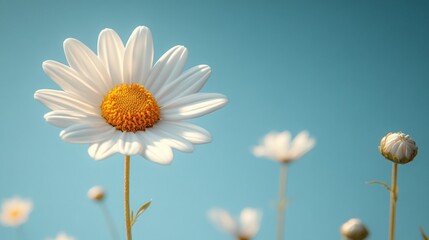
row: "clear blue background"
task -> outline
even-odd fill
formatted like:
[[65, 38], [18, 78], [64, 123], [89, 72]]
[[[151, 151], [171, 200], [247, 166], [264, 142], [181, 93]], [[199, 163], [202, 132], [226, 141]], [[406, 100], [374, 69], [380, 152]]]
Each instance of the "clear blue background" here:
[[[287, 194], [290, 200], [286, 213], [285, 238], [295, 240], [340, 239], [339, 226], [353, 216], [362, 219], [371, 230], [371, 240], [387, 239], [389, 207], [389, 194], [383, 187], [364, 184], [372, 179], [390, 182], [391, 163], [382, 158], [377, 149], [381, 137], [391, 131], [405, 131], [419, 144], [419, 154], [412, 163], [399, 167], [399, 196], [397, 208], [397, 239], [421, 239], [418, 229], [419, 224], [429, 232], [428, 116], [429, 36], [429, 1], [360, 0], [292, 1], [212, 1], [180, 0], [128, 1], [0, 0], [0, 134], [0, 200], [19, 195], [34, 200], [34, 210], [23, 229], [28, 239], [43, 239], [63, 231], [81, 240], [110, 238], [100, 208], [86, 198], [86, 191], [93, 185], [103, 185], [108, 191], [107, 204], [123, 237], [123, 161], [120, 155], [98, 162], [94, 161], [87, 155], [87, 146], [64, 143], [58, 136], [60, 130], [44, 122], [43, 115], [49, 110], [33, 99], [34, 91], [44, 88], [59, 89], [42, 71], [41, 62], [49, 59], [65, 62], [62, 43], [68, 37], [78, 38], [95, 51], [98, 33], [106, 27], [115, 29], [125, 42], [136, 25], [150, 26], [154, 37], [156, 59], [174, 45], [185, 45], [189, 50], [188, 67], [203, 63], [212, 66], [213, 74], [203, 91], [223, 93], [229, 97], [230, 103], [221, 110], [193, 121], [213, 133], [213, 143], [197, 146], [193, 154], [176, 153], [172, 166], [161, 166], [137, 157], [132, 157], [131, 182], [131, 202], [133, 210], [150, 198], [154, 204], [135, 225], [134, 238], [151, 240], [190, 239], [220, 240], [231, 238], [216, 230], [207, 219], [207, 210], [213, 207], [224, 207], [236, 215], [246, 206], [261, 208], [264, 213], [258, 240], [275, 239], [276, 225], [275, 203], [277, 196], [279, 165], [271, 161], [255, 158], [249, 150], [270, 130], [289, 130], [295, 135], [306, 128], [317, 140], [316, 148], [290, 167]], [[16, 239], [15, 229], [0, 226], [0, 239]]]

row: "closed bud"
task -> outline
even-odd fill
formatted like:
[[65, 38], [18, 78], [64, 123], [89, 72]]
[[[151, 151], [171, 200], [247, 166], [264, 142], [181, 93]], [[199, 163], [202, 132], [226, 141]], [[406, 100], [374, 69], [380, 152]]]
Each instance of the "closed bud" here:
[[379, 149], [382, 155], [387, 159], [393, 162], [400, 164], [405, 164], [412, 161], [418, 152], [418, 148], [415, 142], [407, 135], [401, 132], [395, 133], [389, 133], [381, 139]]
[[98, 186], [93, 186], [95, 187], [90, 188], [88, 192], [88, 196], [91, 200], [96, 201], [102, 201], [104, 199], [105, 195], [104, 189], [102, 187]]
[[364, 240], [369, 234], [368, 230], [367, 229], [363, 223], [358, 219], [354, 218], [353, 218], [344, 223], [341, 227], [341, 234], [348, 240]]

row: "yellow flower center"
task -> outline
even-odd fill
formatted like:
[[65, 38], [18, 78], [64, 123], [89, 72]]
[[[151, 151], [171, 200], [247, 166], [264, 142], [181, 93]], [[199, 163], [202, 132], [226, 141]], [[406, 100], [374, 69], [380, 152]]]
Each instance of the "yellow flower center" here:
[[101, 104], [101, 113], [108, 123], [117, 129], [122, 131], [131, 132], [143, 131], [147, 128], [151, 127], [159, 120], [160, 114], [160, 108], [152, 94], [141, 85], [137, 84], [123, 84], [115, 87], [105, 96]]
[[9, 217], [12, 219], [16, 219], [20, 217], [22, 212], [18, 209], [14, 209], [9, 212]]

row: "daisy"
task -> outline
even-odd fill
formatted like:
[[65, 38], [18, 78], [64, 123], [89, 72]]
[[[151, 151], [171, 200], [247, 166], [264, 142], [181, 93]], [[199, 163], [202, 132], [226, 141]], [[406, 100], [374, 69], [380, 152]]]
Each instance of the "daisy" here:
[[29, 215], [32, 210], [33, 206], [32, 202], [29, 200], [24, 199], [17, 197], [13, 198], [12, 198], [5, 200], [2, 204], [2, 211], [0, 214], [0, 222], [4, 225], [14, 227], [16, 227], [24, 223], [28, 220]]
[[67, 142], [89, 144], [88, 154], [95, 160], [104, 159], [116, 153], [129, 156], [138, 154], [151, 161], [162, 164], [169, 164], [173, 158], [172, 148], [185, 152], [192, 152], [195, 144], [209, 143], [212, 137], [208, 131], [187, 121], [219, 109], [227, 103], [227, 99], [224, 95], [215, 93], [198, 93], [210, 76], [211, 70], [208, 65], [197, 65], [183, 72], [188, 53], [184, 46], [175, 46], [168, 51], [153, 65], [154, 52], [151, 32], [147, 27], [139, 26], [133, 32], [125, 45], [115, 31], [108, 29], [102, 30], [99, 36], [97, 53], [92, 52], [87, 46], [75, 39], [68, 39], [63, 43], [68, 65], [49, 60], [43, 63], [44, 72], [63, 90], [38, 90], [33, 97], [52, 110], [44, 116], [47, 122], [63, 129], [60, 133], [61, 139]]
[[315, 144], [315, 140], [309, 136], [308, 131], [302, 131], [292, 140], [291, 134], [288, 130], [283, 132], [271, 132], [266, 135], [260, 145], [253, 148], [253, 154], [258, 157], [265, 157], [275, 161], [282, 162], [290, 162], [295, 160], [301, 157], [313, 148]]
[[259, 210], [251, 208], [247, 208], [243, 209], [240, 215], [239, 219], [234, 219], [225, 209], [216, 208], [209, 211], [209, 216], [210, 220], [214, 223], [216, 227], [223, 231], [232, 235], [238, 240], [249, 240], [253, 238], [259, 231], [262, 214]]
[[277, 240], [284, 240], [284, 223], [286, 203], [286, 195], [287, 170], [289, 163], [290, 163], [298, 159], [313, 148], [316, 140], [309, 136], [308, 131], [302, 131], [292, 140], [291, 134], [288, 130], [283, 132], [271, 132], [266, 135], [259, 146], [253, 147], [253, 154], [258, 157], [265, 157], [280, 163], [279, 190], [279, 198], [277, 212]]
[[211, 136], [208, 131], [187, 121], [214, 111], [224, 106], [228, 99], [223, 95], [215, 93], [198, 93], [209, 78], [211, 71], [208, 65], [198, 65], [183, 72], [188, 53], [184, 46], [175, 46], [168, 51], [153, 65], [154, 52], [151, 32], [147, 27], [139, 26], [133, 32], [125, 45], [115, 31], [106, 28], [99, 34], [97, 55], [77, 39], [66, 39], [63, 45], [68, 66], [54, 61], [44, 61], [43, 66], [45, 73], [63, 90], [38, 90], [34, 97], [53, 111], [45, 115], [45, 121], [64, 129], [59, 133], [62, 140], [73, 143], [89, 144], [88, 154], [96, 160], [104, 159], [116, 153], [125, 155], [125, 173], [124, 182], [125, 216], [127, 240], [132, 240], [132, 225], [142, 211], [138, 210], [136, 216], [130, 211], [129, 200], [129, 182], [130, 156], [139, 154], [150, 161], [162, 164], [169, 164], [173, 158], [172, 148], [185, 152], [192, 152], [195, 144], [211, 142]]
[[74, 240], [76, 239], [72, 237], [67, 235], [67, 234], [61, 232], [60, 234], [59, 232], [55, 238], [48, 238], [48, 240]]

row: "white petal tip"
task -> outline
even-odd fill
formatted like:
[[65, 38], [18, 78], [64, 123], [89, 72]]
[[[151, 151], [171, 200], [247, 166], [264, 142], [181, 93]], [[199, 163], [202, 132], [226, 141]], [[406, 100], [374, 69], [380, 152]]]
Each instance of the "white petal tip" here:
[[109, 28], [105, 28], [99, 33], [102, 34], [106, 32], [110, 32], [113, 31], [113, 32], [115, 31]]
[[139, 33], [146, 32], [150, 33], [150, 29], [148, 27], [144, 26], [139, 26], [137, 27], [136, 27], [134, 31], [136, 32], [138, 31]]
[[79, 41], [73, 38], [68, 38], [64, 40], [63, 45], [65, 49], [67, 45], [77, 42], [77, 41]]

